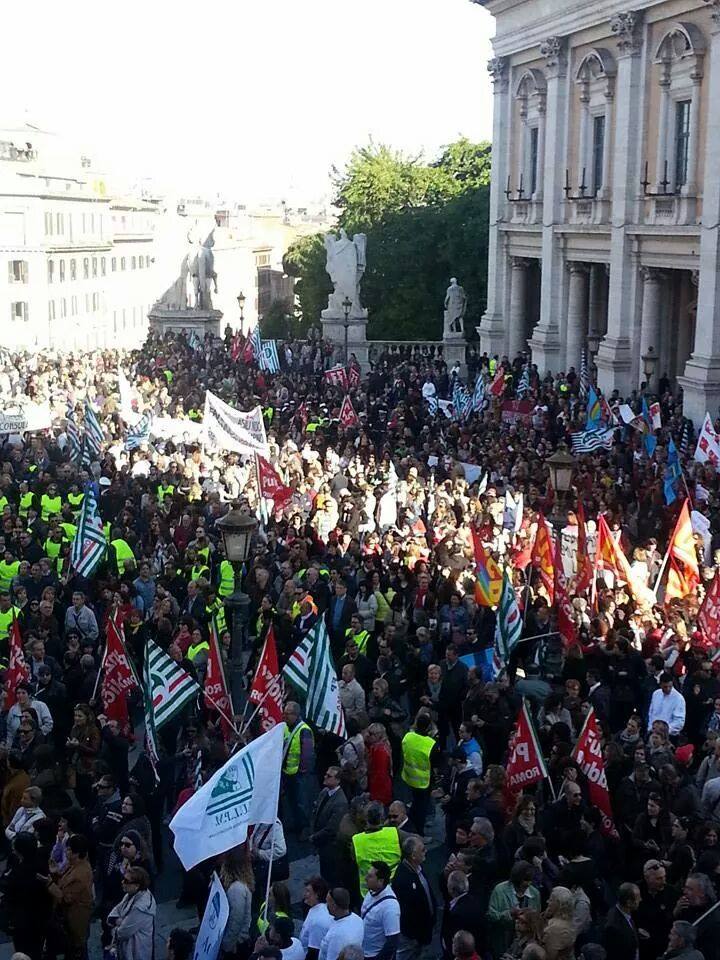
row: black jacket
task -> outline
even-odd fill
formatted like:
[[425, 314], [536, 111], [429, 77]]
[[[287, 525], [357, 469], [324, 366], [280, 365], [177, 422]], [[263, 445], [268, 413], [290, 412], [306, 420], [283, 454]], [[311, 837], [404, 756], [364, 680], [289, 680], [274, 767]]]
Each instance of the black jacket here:
[[403, 935], [423, 945], [431, 944], [437, 909], [435, 897], [428, 881], [427, 893], [417, 873], [407, 861], [403, 860], [399, 865], [392, 882], [392, 888], [399, 902], [401, 911], [400, 930]]
[[613, 960], [635, 960], [639, 946], [639, 939], [635, 923], [629, 923], [625, 916], [621, 913], [616, 905], [608, 912], [603, 933], [603, 942], [609, 958]]

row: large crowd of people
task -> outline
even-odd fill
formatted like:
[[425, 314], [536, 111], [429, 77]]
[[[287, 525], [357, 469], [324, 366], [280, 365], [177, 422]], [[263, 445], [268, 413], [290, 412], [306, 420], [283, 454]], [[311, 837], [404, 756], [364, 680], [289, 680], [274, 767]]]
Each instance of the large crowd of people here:
[[[718, 476], [711, 464], [694, 462], [680, 402], [663, 376], [654, 392], [663, 418], [652, 455], [641, 431], [619, 425], [612, 446], [576, 457], [570, 490], [553, 490], [548, 459], [587, 419], [583, 385], [575, 370], [542, 378], [525, 359], [471, 355], [469, 376], [504, 382], [469, 416], [446, 415], [459, 368], [448, 369], [441, 352], [413, 347], [381, 351], [350, 395], [357, 423], [342, 425], [343, 389], [324, 375], [334, 351], [317, 333], [279, 348], [280, 371], [260, 370], [229, 330], [224, 338], [150, 337], [140, 351], [1, 356], [0, 399], [6, 408], [21, 396], [51, 407], [53, 429], [0, 437], [0, 665], [8, 678], [12, 624], [19, 624], [29, 674], [0, 705], [0, 810], [3, 820], [0, 926], [29, 960], [85, 959], [93, 920], [99, 920], [103, 949], [119, 960], [151, 960], [158, 910], [154, 891], [165, 870], [183, 876], [175, 895], [203, 917], [211, 873], [216, 870], [230, 902], [221, 955], [224, 959], [343, 960], [479, 960], [720, 959], [720, 818], [720, 686], [715, 655], [720, 645], [698, 628], [698, 610], [718, 567]], [[100, 674], [110, 616], [120, 623], [139, 677], [148, 639], [200, 680], [207, 667], [209, 629], [216, 625], [224, 658], [234, 657], [230, 596], [239, 585], [251, 600], [243, 652], [249, 684], [271, 626], [282, 665], [318, 619], [326, 623], [345, 719], [344, 739], [313, 728], [289, 691], [285, 701], [286, 747], [278, 823], [256, 825], [246, 843], [185, 873], [176, 864], [166, 826], [173, 812], [239, 748], [262, 730], [236, 702], [236, 732], [200, 698], [159, 730], [157, 769], [144, 748], [142, 699], [134, 693], [129, 728], [103, 715]], [[128, 450], [117, 376], [120, 363], [135, 393], [139, 413], [198, 424], [208, 390], [239, 410], [262, 406], [270, 461], [292, 494], [277, 511], [261, 497], [254, 459], [182, 436], [154, 436]], [[557, 536], [577, 545], [578, 503], [582, 503], [589, 545], [602, 515], [629, 559], [632, 584], [596, 574], [592, 588], [578, 586], [576, 557], [566, 556], [574, 643], [558, 641], [557, 609], [530, 554], [538, 523], [548, 516]], [[496, 675], [477, 665], [494, 642], [498, 611], [477, 601], [474, 537], [511, 577], [523, 622], [522, 638]], [[705, 523], [695, 540], [702, 581], [687, 597], [666, 602], [653, 590], [685, 492]], [[510, 789], [505, 765], [522, 702], [528, 704], [549, 776], [525, 791]], [[107, 539], [106, 554], [90, 577], [79, 576], [69, 559], [87, 484], [94, 484]], [[573, 749], [591, 708], [597, 721], [615, 828], [609, 833]], [[259, 518], [250, 556], [241, 573], [226, 560], [218, 521], [236, 504]], [[66, 419], [68, 403], [81, 423], [86, 397], [97, 411], [104, 437], [100, 453], [84, 465], [75, 458]], [[682, 452], [683, 493], [669, 506], [663, 491], [670, 440]], [[291, 854], [319, 856], [316, 872], [305, 879], [302, 906], [291, 899]], [[176, 928], [164, 949], [175, 960], [192, 956], [193, 934]], [[502, 400], [514, 396], [523, 377], [527, 413], [507, 418]], [[620, 400], [639, 413], [646, 390], [637, 392]], [[517, 511], [507, 523], [508, 493]]]

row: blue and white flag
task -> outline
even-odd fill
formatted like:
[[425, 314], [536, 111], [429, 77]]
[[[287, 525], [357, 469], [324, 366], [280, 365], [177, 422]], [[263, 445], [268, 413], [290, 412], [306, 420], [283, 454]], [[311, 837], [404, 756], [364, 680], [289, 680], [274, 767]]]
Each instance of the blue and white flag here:
[[68, 400], [66, 416], [66, 430], [71, 460], [76, 466], [80, 465], [82, 458], [82, 448], [73, 407]]
[[277, 817], [286, 724], [280, 723], [233, 755], [178, 811], [170, 823], [170, 828], [174, 835], [174, 849], [186, 870], [243, 843], [247, 839], [248, 826], [260, 823], [273, 824]]
[[196, 331], [192, 330], [188, 338], [188, 343], [190, 347], [193, 351], [197, 351], [201, 346], [201, 341]]
[[589, 430], [574, 432], [570, 434], [572, 451], [574, 455], [579, 455], [593, 452], [599, 449], [611, 450], [614, 438], [615, 428], [607, 428], [609, 429]]
[[684, 418], [684, 424], [680, 442], [680, 451], [683, 456], [687, 456], [690, 451], [692, 443], [692, 426], [691, 422], [688, 418]]
[[95, 411], [90, 403], [89, 399], [86, 399], [85, 406], [84, 437], [82, 461], [83, 466], [87, 467], [95, 460], [99, 459], [104, 438], [103, 431]]
[[276, 340], [262, 340], [259, 358], [259, 366], [261, 370], [265, 370], [273, 374], [280, 372], [280, 365], [277, 351]]
[[207, 903], [197, 938], [193, 960], [217, 960], [229, 917], [229, 902], [223, 886], [218, 877], [217, 873], [213, 871]]
[[464, 421], [472, 414], [472, 400], [465, 385], [461, 383], [459, 379], [456, 379], [453, 389], [453, 404], [457, 419]]
[[486, 402], [485, 393], [485, 382], [481, 371], [477, 377], [472, 398], [472, 408], [474, 412], [479, 413], [483, 410]]
[[135, 425], [128, 428], [125, 440], [125, 450], [129, 452], [149, 442], [151, 423], [151, 419], [149, 414], [145, 413]]
[[529, 393], [531, 388], [530, 379], [529, 364], [525, 364], [523, 368], [522, 374], [517, 387], [517, 397], [519, 398], [523, 397], [526, 393]]
[[107, 548], [107, 544], [100, 515], [99, 515], [95, 488], [93, 484], [87, 484], [86, 486], [76, 533], [72, 544], [70, 557], [71, 567], [76, 571], [78, 575], [86, 578], [90, 577], [104, 556]]
[[667, 463], [664, 475], [664, 493], [666, 505], [670, 505], [678, 498], [677, 489], [677, 481], [682, 477], [682, 472], [678, 452], [673, 440], [670, 439], [667, 450]]
[[581, 400], [587, 399], [590, 387], [590, 379], [587, 360], [587, 353], [585, 349], [583, 349], [581, 355], [581, 359], [579, 383], [579, 395]]
[[262, 342], [260, 336], [260, 331], [259, 326], [256, 325], [249, 337], [253, 358], [254, 361], [259, 363], [260, 358], [262, 351]]
[[430, 416], [435, 416], [438, 412], [439, 406], [437, 397], [433, 396], [426, 397], [429, 409]]

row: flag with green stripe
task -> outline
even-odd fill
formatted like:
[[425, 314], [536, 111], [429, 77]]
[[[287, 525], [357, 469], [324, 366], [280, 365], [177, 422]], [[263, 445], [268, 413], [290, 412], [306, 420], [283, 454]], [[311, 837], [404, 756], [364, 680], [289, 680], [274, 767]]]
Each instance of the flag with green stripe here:
[[496, 628], [495, 645], [500, 658], [506, 665], [514, 648], [519, 641], [522, 633], [522, 619], [513, 587], [506, 570], [503, 574], [502, 590], [496, 616]]
[[345, 723], [339, 695], [339, 687], [331, 655], [327, 631], [323, 622], [319, 621], [293, 653], [283, 671], [283, 677], [294, 690], [304, 708], [306, 719], [318, 728], [345, 737]]
[[153, 731], [158, 730], [195, 698], [200, 690], [198, 683], [178, 664], [174, 661], [152, 640], [148, 639], [146, 648], [145, 669], [145, 692], [149, 700], [149, 705]]

